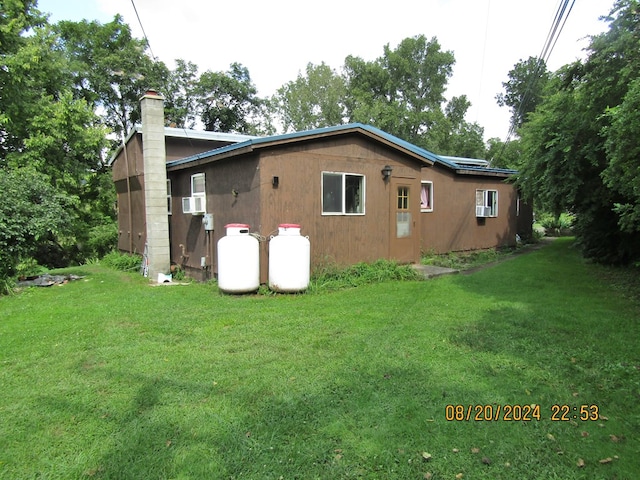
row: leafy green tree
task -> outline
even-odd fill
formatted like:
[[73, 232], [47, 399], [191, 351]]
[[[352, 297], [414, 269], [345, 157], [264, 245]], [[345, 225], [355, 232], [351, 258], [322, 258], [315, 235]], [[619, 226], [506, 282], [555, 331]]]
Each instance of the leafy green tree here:
[[29, 167], [12, 170], [0, 168], [0, 191], [4, 192], [0, 197], [0, 285], [6, 285], [3, 281], [15, 274], [15, 269], [20, 261], [36, 255], [38, 248], [51, 239], [70, 234], [70, 221], [69, 208], [73, 203], [73, 199], [62, 194], [51, 185], [48, 178]]
[[202, 122], [206, 131], [231, 132], [250, 134], [256, 134], [258, 129], [256, 118], [260, 115], [263, 102], [257, 95], [257, 90], [251, 79], [247, 68], [238, 63], [232, 63], [228, 72], [204, 72], [200, 77], [195, 89], [197, 98], [197, 102]]
[[521, 128], [524, 161], [519, 181], [523, 190], [536, 198], [539, 205], [558, 216], [563, 210], [576, 214], [575, 231], [585, 256], [605, 262], [626, 263], [640, 258], [640, 237], [635, 208], [638, 199], [635, 187], [637, 180], [637, 163], [635, 138], [639, 133], [636, 113], [638, 92], [637, 79], [640, 75], [640, 20], [638, 0], [618, 0], [608, 20], [611, 26], [607, 32], [592, 38], [587, 61], [566, 66], [552, 77], [545, 92], [545, 97]]
[[446, 84], [452, 73], [452, 67], [455, 60], [452, 52], [442, 51], [436, 38], [428, 40], [423, 34], [415, 37], [404, 39], [394, 51], [386, 44], [383, 56], [371, 63], [350, 55], [345, 61], [345, 68], [347, 80], [347, 110], [351, 121], [371, 124], [414, 144], [425, 146], [425, 137], [443, 116], [442, 107]]
[[55, 49], [55, 37], [32, 2], [24, 2], [12, 0], [7, 3], [7, 9], [0, 17], [0, 30], [1, 34], [0, 55], [2, 59], [0, 70], [0, 167], [6, 164], [6, 155], [24, 149], [23, 140], [28, 134], [27, 127], [32, 117], [38, 112], [37, 106], [42, 96], [53, 95], [69, 83], [65, 77], [67, 70], [63, 54]]
[[640, 232], [640, 104], [640, 79], [635, 79], [631, 84], [628, 92], [623, 101], [620, 105], [609, 110], [608, 114], [611, 120], [611, 124], [606, 131], [606, 149], [609, 161], [607, 168], [603, 172], [603, 177], [606, 185], [624, 199], [614, 204], [614, 211], [618, 216], [621, 230], [628, 233]]
[[522, 151], [520, 139], [514, 139], [504, 142], [498, 138], [491, 138], [487, 141], [488, 145], [486, 156], [487, 160], [489, 160], [492, 166], [497, 168], [520, 169], [522, 165]]
[[58, 23], [55, 28], [59, 36], [59, 47], [69, 59], [73, 84], [78, 96], [102, 111], [103, 122], [120, 138], [127, 134], [140, 119], [139, 100], [148, 88], [161, 89], [168, 74], [168, 68], [161, 62], [155, 62], [145, 53], [146, 45], [144, 41], [133, 37], [129, 26], [118, 14], [113, 21], [105, 24], [95, 21], [84, 20], [79, 22], [63, 21]]
[[279, 88], [273, 99], [276, 111], [285, 131], [300, 131], [343, 124], [345, 120], [346, 111], [344, 103], [346, 92], [345, 80], [323, 62], [319, 65], [308, 64], [306, 68], [306, 75], [299, 74], [296, 80], [287, 83]]
[[176, 68], [168, 73], [163, 91], [165, 99], [165, 115], [167, 125], [182, 128], [195, 128], [197, 120], [197, 99], [195, 90], [198, 82], [198, 68], [196, 64], [180, 59], [176, 59]]
[[443, 117], [433, 125], [431, 133], [425, 137], [428, 142], [426, 147], [441, 154], [473, 158], [485, 158], [486, 150], [483, 137], [485, 130], [476, 123], [466, 122], [465, 117], [468, 109], [471, 105], [466, 96], [453, 97], [446, 105]]
[[550, 74], [547, 69], [545, 61], [534, 57], [529, 57], [526, 61], [522, 60], [516, 64], [512, 70], [508, 72], [509, 80], [502, 84], [506, 92], [497, 95], [496, 99], [499, 106], [508, 106], [511, 110], [511, 118], [510, 123], [514, 133], [518, 130], [526, 120], [528, 114], [534, 111], [536, 107], [541, 101], [543, 97], [543, 92], [549, 80]]

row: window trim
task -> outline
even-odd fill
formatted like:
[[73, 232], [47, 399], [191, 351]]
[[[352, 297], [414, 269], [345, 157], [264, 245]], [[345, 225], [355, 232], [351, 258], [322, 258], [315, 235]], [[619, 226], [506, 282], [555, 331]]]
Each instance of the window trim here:
[[[191, 193], [191, 197], [195, 197], [199, 196], [204, 197], [206, 196], [206, 180], [205, 173], [199, 173], [191, 175], [190, 181]], [[196, 179], [201, 177], [202, 178], [203, 184], [203, 191], [201, 192], [194, 192], [194, 184]]]
[[[421, 182], [421, 189], [420, 193], [421, 203], [421, 212], [433, 212], [434, 210], [433, 195], [433, 181], [428, 181], [424, 180], [422, 181]], [[430, 184], [429, 191], [429, 203], [430, 207], [428, 208], [423, 208], [422, 205], [422, 191], [423, 185], [427, 185], [425, 184]]]
[[[183, 214], [200, 215], [206, 211], [206, 178], [205, 173], [202, 172], [191, 175], [190, 180], [190, 197], [182, 197], [182, 210]], [[202, 178], [203, 188], [203, 192], [194, 192], [194, 185], [197, 179]], [[200, 208], [196, 208], [199, 204]]]
[[[321, 216], [363, 216], [366, 212], [366, 175], [358, 173], [331, 171], [321, 171]], [[324, 186], [325, 178], [325, 174], [338, 176], [339, 174], [341, 177], [342, 203], [340, 212], [325, 212]], [[361, 190], [360, 194], [362, 205], [362, 212], [346, 212], [346, 180], [347, 176], [358, 177], [361, 179]]]
[[[475, 204], [476, 212], [476, 217], [481, 218], [494, 218], [498, 216], [498, 189], [476, 189], [476, 200]], [[492, 205], [489, 205], [489, 192], [494, 192]], [[478, 194], [482, 191], [482, 206], [478, 202]], [[486, 212], [487, 207], [491, 209], [491, 213], [487, 216]], [[483, 207], [484, 209], [481, 215], [479, 215], [480, 212], [478, 210], [479, 207]]]

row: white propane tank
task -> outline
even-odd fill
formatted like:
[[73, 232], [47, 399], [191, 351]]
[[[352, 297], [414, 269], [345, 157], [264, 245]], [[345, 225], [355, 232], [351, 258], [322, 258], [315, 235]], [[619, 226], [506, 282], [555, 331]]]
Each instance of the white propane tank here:
[[217, 246], [218, 270], [218, 288], [225, 293], [247, 293], [257, 291], [259, 287], [259, 240], [249, 234], [249, 225], [243, 224], [229, 224], [225, 226], [226, 235], [219, 240]]
[[271, 238], [269, 244], [269, 287], [272, 291], [289, 293], [301, 291], [307, 289], [310, 281], [310, 243], [308, 238], [300, 235], [300, 225], [294, 224], [280, 224], [278, 228], [278, 235]]

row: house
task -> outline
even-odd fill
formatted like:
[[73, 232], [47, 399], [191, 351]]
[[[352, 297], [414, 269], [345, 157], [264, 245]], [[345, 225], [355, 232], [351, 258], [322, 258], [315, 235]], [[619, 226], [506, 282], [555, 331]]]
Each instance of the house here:
[[142, 253], [146, 249], [150, 259], [150, 278], [154, 280], [156, 272], [167, 272], [170, 262], [180, 265], [194, 278], [205, 279], [217, 274], [216, 244], [225, 233], [224, 225], [244, 222], [261, 240], [260, 281], [267, 282], [268, 239], [284, 223], [300, 224], [303, 234], [310, 239], [312, 268], [324, 262], [347, 264], [384, 258], [418, 264], [422, 251], [441, 252], [489, 248], [516, 244], [516, 234], [525, 237], [531, 234], [531, 208], [520, 201], [516, 187], [508, 181], [516, 171], [491, 168], [483, 161], [439, 156], [368, 125], [351, 124], [269, 137], [254, 137], [169, 130], [164, 127], [162, 97], [150, 91], [142, 100], [142, 128], [135, 131], [114, 155], [113, 174], [118, 196], [119, 250]]

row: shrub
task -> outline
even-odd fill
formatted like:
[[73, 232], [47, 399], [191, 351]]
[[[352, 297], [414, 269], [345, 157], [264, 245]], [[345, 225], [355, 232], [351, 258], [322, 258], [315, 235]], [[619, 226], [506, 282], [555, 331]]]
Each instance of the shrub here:
[[566, 213], [562, 213], [557, 219], [554, 214], [548, 213], [541, 213], [538, 219], [538, 223], [544, 228], [548, 230], [558, 230], [558, 231], [572, 228], [575, 218], [573, 215]]
[[142, 256], [127, 254], [115, 251], [112, 251], [103, 257], [102, 262], [104, 265], [117, 270], [126, 271], [130, 271], [140, 269], [142, 262]]
[[46, 272], [46, 268], [42, 267], [34, 258], [29, 258], [22, 261], [17, 265], [16, 269], [16, 273], [19, 278], [26, 277], [36, 276]]
[[114, 222], [106, 224], [98, 225], [91, 228], [87, 242], [88, 249], [87, 256], [90, 257], [102, 258], [114, 249], [117, 245], [118, 233], [117, 224]]
[[316, 268], [311, 278], [309, 292], [316, 292], [324, 290], [335, 290], [386, 281], [405, 280], [418, 280], [422, 278], [418, 272], [409, 265], [401, 265], [394, 261], [381, 259], [371, 263], [362, 262], [346, 267], [342, 267], [334, 263], [328, 262], [324, 263]]

